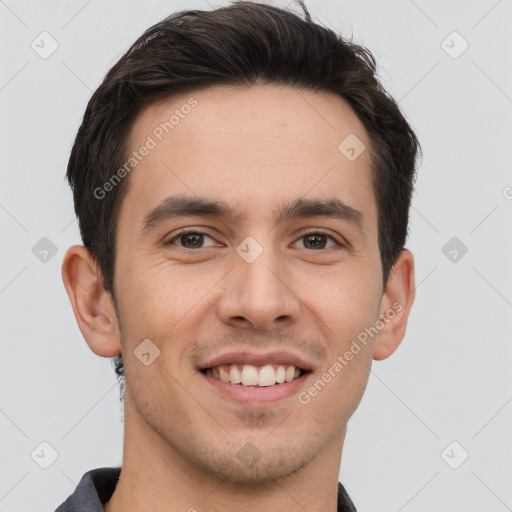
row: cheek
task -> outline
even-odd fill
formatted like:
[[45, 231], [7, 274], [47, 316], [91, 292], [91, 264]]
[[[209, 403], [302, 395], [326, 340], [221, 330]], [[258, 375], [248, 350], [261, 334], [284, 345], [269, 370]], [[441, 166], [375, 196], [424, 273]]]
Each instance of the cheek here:
[[329, 293], [323, 294], [322, 318], [329, 329], [325, 335], [331, 350], [331, 356], [325, 362], [325, 366], [316, 381], [315, 389], [311, 389], [312, 394], [317, 393], [317, 407], [335, 410], [341, 415], [337, 420], [345, 422], [355, 410], [363, 395], [367, 383], [372, 361], [374, 338], [367, 336], [365, 330], [374, 325], [379, 309], [379, 291], [374, 281], [368, 278], [368, 268], [365, 273], [345, 275], [331, 280], [325, 290]]
[[[323, 365], [305, 392], [300, 403], [311, 403], [313, 409], [320, 414], [330, 411], [331, 419], [336, 424], [345, 424], [356, 409], [364, 393], [367, 383], [372, 362], [374, 339], [367, 336], [365, 330], [374, 324], [378, 310], [375, 298], [367, 289], [359, 289], [350, 293], [345, 286], [337, 290], [330, 282], [328, 295], [322, 295], [321, 301], [317, 302], [315, 314], [322, 320], [317, 324], [325, 339], [328, 349], [328, 353]], [[318, 418], [315, 414], [311, 418]]]
[[171, 268], [169, 262], [137, 270], [132, 267], [119, 274], [118, 299], [125, 329], [131, 337], [154, 337], [158, 339], [179, 323], [188, 314], [193, 314], [194, 308], [201, 308], [201, 299], [209, 288], [209, 277], [202, 274], [202, 278], [183, 272], [176, 268]]
[[314, 286], [309, 282], [308, 286], [303, 288], [302, 296], [305, 303], [323, 323], [323, 331], [327, 340], [334, 340], [334, 347], [340, 350], [367, 327], [373, 325], [379, 310], [380, 295], [375, 282], [368, 278], [368, 269], [359, 274], [351, 269], [347, 269], [314, 281]]
[[311, 381], [311, 385], [302, 392], [300, 396], [301, 404], [307, 402], [306, 408], [311, 407], [309, 417], [310, 421], [317, 424], [319, 428], [328, 423], [335, 425], [345, 425], [355, 411], [363, 396], [369, 378], [369, 365], [368, 350], [359, 352], [350, 362], [343, 364], [330, 364], [316, 379]]

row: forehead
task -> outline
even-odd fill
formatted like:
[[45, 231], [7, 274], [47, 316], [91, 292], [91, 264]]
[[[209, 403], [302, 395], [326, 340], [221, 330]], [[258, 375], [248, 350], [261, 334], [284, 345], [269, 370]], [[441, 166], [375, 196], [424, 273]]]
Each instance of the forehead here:
[[[180, 194], [221, 200], [232, 206], [248, 223], [256, 217], [260, 223], [266, 216], [272, 221], [270, 205], [289, 203], [297, 198], [336, 199], [353, 208], [362, 212], [364, 224], [369, 231], [376, 229], [376, 208], [371, 178], [370, 160], [371, 144], [363, 125], [345, 101], [333, 94], [318, 93], [281, 86], [265, 85], [246, 89], [216, 86], [162, 100], [146, 108], [138, 118], [128, 138], [128, 156], [139, 153], [129, 174], [130, 186], [121, 207], [120, 219], [139, 229], [146, 215], [168, 196]], [[354, 151], [361, 154], [354, 159]]]

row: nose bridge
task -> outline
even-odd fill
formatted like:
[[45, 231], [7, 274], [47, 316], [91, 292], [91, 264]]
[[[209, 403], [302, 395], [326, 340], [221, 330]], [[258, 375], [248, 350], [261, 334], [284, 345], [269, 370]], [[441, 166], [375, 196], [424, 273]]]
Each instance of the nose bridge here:
[[245, 238], [236, 249], [237, 254], [240, 260], [237, 265], [244, 276], [244, 282], [243, 291], [246, 291], [253, 300], [260, 300], [264, 299], [268, 302], [284, 295], [283, 290], [283, 280], [285, 276], [280, 276], [282, 273], [279, 254], [277, 254], [273, 242], [272, 233], [260, 233]]
[[[260, 295], [272, 296], [280, 293], [283, 286], [282, 280], [284, 276], [280, 276], [281, 270], [278, 258], [271, 243], [267, 243], [264, 249], [262, 248], [261, 253], [256, 255], [254, 260], [247, 260], [242, 257], [243, 262], [238, 263], [245, 278], [245, 284], [244, 288], [253, 295], [259, 296]], [[252, 253], [257, 249], [252, 246], [247, 254]], [[245, 248], [249, 245], [246, 241]]]

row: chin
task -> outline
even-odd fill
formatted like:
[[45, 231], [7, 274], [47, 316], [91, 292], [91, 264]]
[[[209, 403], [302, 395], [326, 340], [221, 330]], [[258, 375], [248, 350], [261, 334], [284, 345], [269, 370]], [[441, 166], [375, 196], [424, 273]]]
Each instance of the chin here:
[[299, 471], [315, 458], [317, 454], [307, 453], [305, 449], [299, 450], [292, 446], [281, 447], [274, 445], [268, 446], [263, 450], [258, 450], [252, 443], [248, 442], [238, 449], [228, 448], [222, 452], [209, 450], [201, 452], [196, 459], [196, 463], [205, 471], [212, 474], [219, 479], [240, 485], [252, 485], [263, 484], [287, 477]]

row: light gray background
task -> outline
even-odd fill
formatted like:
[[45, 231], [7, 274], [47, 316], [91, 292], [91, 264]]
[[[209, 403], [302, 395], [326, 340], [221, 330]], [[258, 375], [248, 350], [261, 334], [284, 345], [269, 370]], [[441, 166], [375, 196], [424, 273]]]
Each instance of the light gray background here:
[[[512, 342], [512, 246], [510, 232], [512, 212], [511, 138], [512, 88], [512, 0], [453, 1], [399, 0], [390, 2], [343, 0], [308, 0], [311, 15], [369, 48], [377, 58], [382, 82], [397, 100], [421, 140], [425, 152], [414, 197], [408, 246], [416, 258], [416, 298], [404, 342], [390, 359], [374, 363], [364, 398], [349, 423], [340, 477], [360, 512], [476, 511], [500, 512], [512, 509]], [[1, 162], [0, 220], [2, 231], [0, 278], [1, 319], [0, 418], [1, 439], [0, 510], [18, 512], [29, 510], [51, 511], [71, 493], [83, 474], [92, 468], [121, 465], [123, 436], [117, 384], [110, 360], [99, 358], [89, 350], [78, 328], [60, 276], [60, 266], [67, 247], [80, 242], [69, 186], [63, 180], [71, 146], [89, 97], [107, 71], [145, 29], [172, 12], [186, 8], [206, 9], [227, 3], [213, 0], [179, 1], [90, 1], [47, 2], [0, 0], [2, 63], [0, 72]], [[59, 454], [49, 469], [42, 469], [30, 455], [46, 440]], [[30, 47], [45, 30], [58, 42], [58, 49], [45, 60]], [[468, 253], [453, 263], [441, 250], [454, 235], [468, 247]], [[31, 250], [42, 237], [48, 237], [58, 250], [45, 264]], [[459, 462], [465, 450], [470, 456], [457, 470], [449, 466]], [[455, 31], [470, 45], [466, 51], [454, 59], [465, 44]], [[458, 444], [443, 456], [443, 450], [455, 440]]]

